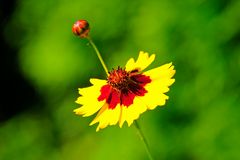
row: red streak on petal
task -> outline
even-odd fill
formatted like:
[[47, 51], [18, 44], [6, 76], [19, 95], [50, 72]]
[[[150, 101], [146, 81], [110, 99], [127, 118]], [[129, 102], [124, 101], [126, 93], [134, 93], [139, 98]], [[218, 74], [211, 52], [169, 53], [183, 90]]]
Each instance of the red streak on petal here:
[[135, 95], [134, 93], [130, 92], [127, 90], [126, 92], [122, 92], [121, 95], [121, 105], [127, 106], [127, 107], [131, 105], [132, 103], [133, 105], [133, 102]]
[[140, 96], [144, 96], [145, 93], [147, 93], [147, 91], [143, 86], [136, 84], [133, 83], [129, 85], [129, 90], [135, 94], [135, 95]]
[[107, 100], [107, 102], [109, 105], [109, 109], [113, 109], [118, 105], [116, 104], [120, 103], [120, 94], [117, 90], [113, 89], [112, 90]]
[[109, 105], [110, 110], [111, 109], [114, 109], [119, 102], [120, 104], [120, 93], [116, 90], [111, 87], [111, 85], [106, 85], [102, 86], [102, 87], [100, 91], [101, 93], [99, 97], [98, 96], [98, 101], [101, 101], [106, 99], [106, 101]]
[[147, 76], [140, 74], [139, 74], [132, 76], [131, 79], [134, 80], [134, 81], [139, 83], [140, 85], [145, 86], [146, 84], [151, 82], [151, 80], [149, 76]]
[[101, 101], [108, 98], [111, 91], [111, 86], [109, 85], [106, 85], [102, 86], [102, 87], [100, 91], [101, 93], [99, 97], [98, 96], [98, 101]]

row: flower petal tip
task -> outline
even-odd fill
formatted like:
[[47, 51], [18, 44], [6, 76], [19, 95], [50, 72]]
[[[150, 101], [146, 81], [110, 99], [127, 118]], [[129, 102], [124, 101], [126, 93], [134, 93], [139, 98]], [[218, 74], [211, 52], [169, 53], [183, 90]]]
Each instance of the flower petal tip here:
[[134, 121], [128, 121], [130, 122], [126, 122], [128, 123], [128, 127], [130, 127], [133, 122]]
[[89, 125], [90, 126], [94, 125], [96, 122], [94, 119]]
[[81, 115], [82, 114], [82, 110], [81, 112], [80, 108], [76, 108], [78, 109], [74, 109], [73, 112], [78, 115]]
[[96, 131], [97, 133], [100, 129], [98, 126], [96, 129]]

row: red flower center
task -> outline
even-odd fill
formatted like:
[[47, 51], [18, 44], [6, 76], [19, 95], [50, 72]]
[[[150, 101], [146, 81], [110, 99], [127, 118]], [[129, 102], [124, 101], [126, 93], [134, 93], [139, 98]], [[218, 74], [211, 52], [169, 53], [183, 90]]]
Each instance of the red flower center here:
[[138, 69], [133, 70], [129, 72], [119, 67], [117, 69], [113, 69], [109, 74], [107, 84], [103, 86], [102, 87], [100, 91], [101, 93], [99, 97], [98, 96], [98, 101], [106, 100], [106, 101], [109, 105], [109, 109], [114, 109], [117, 105], [118, 104], [123, 105], [127, 107], [134, 103], [133, 102], [133, 101], [136, 96], [144, 96], [144, 94], [148, 92], [147, 91], [144, 87], [146, 84], [151, 82], [150, 76], [146, 76], [140, 73]]

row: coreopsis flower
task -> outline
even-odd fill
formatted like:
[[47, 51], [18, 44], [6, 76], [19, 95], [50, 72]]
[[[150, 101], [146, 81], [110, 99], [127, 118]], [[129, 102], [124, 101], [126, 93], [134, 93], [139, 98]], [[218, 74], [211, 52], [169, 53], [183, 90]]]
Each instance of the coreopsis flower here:
[[175, 73], [174, 66], [170, 63], [161, 66], [144, 72], [144, 68], [145, 69], [153, 62], [155, 58], [155, 54], [150, 55], [149, 57], [148, 53], [140, 51], [137, 61], [132, 58], [128, 60], [127, 65], [123, 68], [119, 67], [110, 71], [108, 75], [107, 80], [97, 79], [90, 79], [92, 86], [85, 88], [80, 88], [79, 91], [80, 96], [75, 102], [83, 106], [74, 110], [75, 113], [84, 117], [93, 115], [94, 113], [98, 112], [94, 120], [89, 124], [92, 125], [98, 123], [97, 131], [106, 127], [109, 125], [115, 125], [118, 123], [121, 128], [125, 121], [127, 122], [129, 127], [133, 122], [134, 120], [138, 119], [140, 115], [147, 110], [152, 110], [159, 106], [163, 106], [166, 102], [169, 97], [165, 93], [169, 91], [169, 87], [174, 83], [175, 79], [172, 78]]

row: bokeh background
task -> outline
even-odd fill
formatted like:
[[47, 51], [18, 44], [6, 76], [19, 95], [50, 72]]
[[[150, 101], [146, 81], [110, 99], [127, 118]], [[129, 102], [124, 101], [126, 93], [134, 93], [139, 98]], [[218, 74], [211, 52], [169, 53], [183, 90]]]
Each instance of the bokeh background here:
[[91, 0], [87, 1], [75, 0], [43, 0], [39, 1], [31, 0], [2, 0], [0, 5], [1, 27], [1, 73], [0, 154], [0, 160], [103, 160], [144, 160], [148, 158], [143, 145], [137, 136], [135, 128], [126, 125], [121, 129], [117, 126], [109, 127], [99, 132], [95, 132], [96, 126], [91, 127], [87, 126], [94, 117], [83, 118], [73, 114], [73, 109], [80, 107], [74, 102], [78, 96], [77, 88], [89, 86], [89, 77], [106, 78], [104, 71], [93, 50], [86, 41], [73, 36], [71, 29], [73, 23], [79, 19], [87, 19], [91, 26], [91, 35], [102, 53], [108, 67], [123, 66], [130, 57], [136, 58], [140, 49], [157, 55], [156, 61], [150, 67], [155, 67], [172, 61], [176, 68], [176, 81], [168, 94], [170, 98], [164, 107], [159, 107], [153, 111], [149, 111], [140, 116], [139, 122], [149, 142], [150, 147], [156, 160], [224, 160], [228, 159], [235, 160], [240, 159], [240, 104], [240, 74], [240, 0], [186, 0], [182, 1], [172, 0], [140, 0], [136, 1], [122, 0]]

